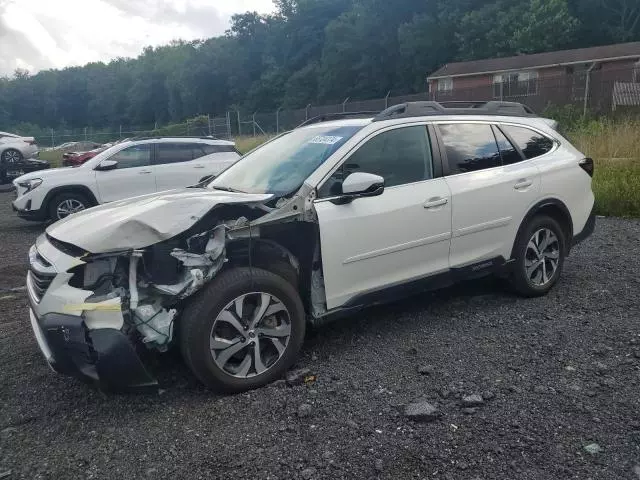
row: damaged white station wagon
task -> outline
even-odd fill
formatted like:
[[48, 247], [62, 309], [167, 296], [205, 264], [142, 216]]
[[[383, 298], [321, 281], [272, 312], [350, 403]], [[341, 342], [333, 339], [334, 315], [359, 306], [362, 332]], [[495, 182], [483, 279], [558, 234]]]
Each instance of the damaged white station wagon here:
[[433, 102], [397, 105], [375, 116], [350, 115], [361, 118], [316, 119], [259, 147], [206, 185], [154, 194], [102, 205], [71, 216], [49, 227], [30, 250], [30, 269], [27, 277], [31, 323], [41, 350], [54, 371], [91, 378], [109, 390], [154, 386], [156, 381], [138, 355], [147, 348], [162, 352], [179, 345], [188, 366], [203, 383], [217, 390], [237, 392], [262, 386], [283, 375], [297, 358], [308, 321], [315, 325], [361, 308], [409, 294], [449, 285], [460, 279], [491, 274], [509, 276], [515, 289], [525, 296], [545, 295], [556, 283], [570, 247], [594, 231], [592, 163], [555, 131], [553, 122], [538, 117], [520, 104], [495, 102], [452, 108]]

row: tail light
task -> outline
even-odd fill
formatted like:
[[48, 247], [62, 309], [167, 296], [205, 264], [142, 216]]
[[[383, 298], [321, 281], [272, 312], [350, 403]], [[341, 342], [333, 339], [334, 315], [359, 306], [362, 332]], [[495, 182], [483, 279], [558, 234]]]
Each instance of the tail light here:
[[581, 160], [579, 164], [582, 169], [591, 177], [593, 177], [594, 171], [594, 162], [592, 158], [586, 158], [582, 160]]

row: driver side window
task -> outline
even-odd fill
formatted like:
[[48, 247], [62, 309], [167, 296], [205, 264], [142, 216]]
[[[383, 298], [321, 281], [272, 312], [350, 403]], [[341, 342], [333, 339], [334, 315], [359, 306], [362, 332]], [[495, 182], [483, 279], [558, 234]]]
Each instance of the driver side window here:
[[135, 145], [124, 149], [118, 152], [109, 158], [109, 160], [113, 160], [118, 162], [117, 169], [121, 169], [141, 167], [149, 166], [151, 158], [151, 149], [152, 145], [148, 144], [141, 145]]
[[342, 183], [346, 177], [355, 172], [364, 172], [382, 176], [385, 180], [385, 187], [390, 187], [423, 181], [433, 178], [432, 156], [430, 143], [426, 126], [410, 126], [384, 132], [370, 139], [348, 158], [344, 162], [341, 166], [324, 184], [319, 190], [319, 197], [323, 198], [342, 195]]

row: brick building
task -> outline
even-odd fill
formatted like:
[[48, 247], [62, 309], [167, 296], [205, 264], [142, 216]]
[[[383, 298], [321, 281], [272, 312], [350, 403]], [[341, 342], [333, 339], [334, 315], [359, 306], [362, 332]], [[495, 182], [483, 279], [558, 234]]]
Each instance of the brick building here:
[[540, 111], [550, 104], [560, 105], [574, 103], [593, 110], [606, 111], [621, 105], [628, 106], [640, 106], [640, 42], [629, 43], [517, 56], [452, 63], [445, 65], [427, 78], [431, 98], [438, 101], [455, 100], [486, 100], [491, 99], [520, 101]]

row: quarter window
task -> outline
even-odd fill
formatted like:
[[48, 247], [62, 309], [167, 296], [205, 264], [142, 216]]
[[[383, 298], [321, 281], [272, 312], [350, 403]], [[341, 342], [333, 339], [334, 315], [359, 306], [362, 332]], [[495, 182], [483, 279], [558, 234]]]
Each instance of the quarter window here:
[[109, 160], [113, 160], [118, 162], [117, 168], [120, 169], [142, 167], [149, 166], [151, 157], [151, 144], [144, 144], [142, 145], [135, 145], [121, 150], [109, 158]]
[[545, 154], [552, 150], [554, 145], [554, 141], [543, 135], [524, 127], [506, 126], [501, 127], [506, 133], [520, 149], [523, 153], [525, 158], [529, 159], [537, 157]]
[[465, 173], [496, 167], [501, 165], [500, 155], [491, 126], [484, 124], [441, 124], [439, 128], [443, 139], [450, 175]]
[[428, 134], [425, 126], [413, 126], [391, 130], [380, 134], [370, 139], [345, 161], [341, 167], [336, 171], [320, 189], [320, 197], [334, 196], [342, 194], [342, 182], [350, 174], [356, 172], [364, 172], [382, 176], [385, 180], [385, 186], [390, 187], [427, 180], [433, 178], [432, 157]]
[[517, 163], [523, 160], [520, 154], [513, 145], [497, 127], [494, 127], [494, 131], [500, 152], [502, 160], [502, 165], [508, 165], [512, 164]]

